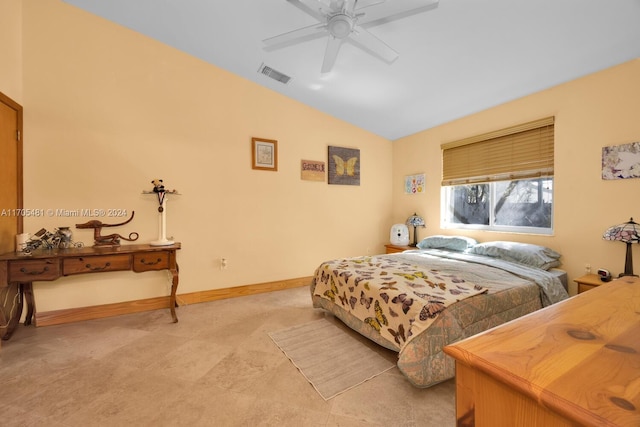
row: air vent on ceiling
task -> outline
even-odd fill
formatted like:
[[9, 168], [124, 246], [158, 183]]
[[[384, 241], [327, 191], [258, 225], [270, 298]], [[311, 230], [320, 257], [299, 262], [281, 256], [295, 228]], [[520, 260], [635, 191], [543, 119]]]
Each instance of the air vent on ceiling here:
[[291, 79], [291, 77], [284, 74], [267, 66], [263, 63], [260, 67], [258, 71], [260, 73], [275, 80], [284, 84], [288, 84]]

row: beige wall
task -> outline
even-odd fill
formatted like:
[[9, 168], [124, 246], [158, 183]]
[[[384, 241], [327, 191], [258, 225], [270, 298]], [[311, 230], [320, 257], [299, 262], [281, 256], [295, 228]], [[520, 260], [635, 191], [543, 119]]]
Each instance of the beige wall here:
[[[627, 221], [631, 216], [640, 221], [640, 179], [606, 181], [601, 179], [601, 147], [640, 141], [640, 122], [637, 117], [640, 106], [640, 58], [632, 61], [487, 110], [423, 132], [395, 141], [393, 145], [393, 218], [398, 222], [414, 211], [424, 215], [429, 226], [419, 232], [422, 236], [439, 233], [469, 235], [481, 241], [498, 240], [512, 240], [542, 244], [560, 251], [563, 255], [563, 266], [572, 278], [583, 275], [587, 263], [591, 264], [594, 273], [597, 268], [607, 268], [617, 275], [624, 270], [625, 247], [622, 243], [603, 241], [602, 234], [609, 226]], [[533, 120], [555, 115], [555, 179], [554, 183], [555, 231], [553, 236], [535, 236], [505, 233], [444, 230], [439, 229], [440, 217], [441, 143], [447, 142]], [[427, 174], [426, 194], [417, 196], [403, 195], [403, 176], [422, 172]], [[634, 271], [640, 274], [640, 247], [634, 246]]]
[[[140, 243], [157, 239], [157, 200], [141, 193], [152, 188], [150, 179], [162, 178], [168, 189], [177, 189], [182, 195], [168, 198], [167, 233], [184, 245], [179, 254], [180, 282], [178, 294], [309, 276], [322, 261], [329, 258], [382, 252], [388, 236], [391, 193], [391, 142], [367, 132], [112, 23], [96, 17], [57, 0], [24, 0], [22, 38], [25, 147], [25, 207], [44, 209], [124, 209], [136, 212], [134, 222], [107, 232], [140, 232]], [[84, 275], [36, 285], [36, 306], [43, 311], [167, 295], [170, 284], [163, 273], [111, 273], [103, 275]], [[337, 186], [300, 180], [300, 160], [306, 159], [327, 161], [327, 146], [332, 145], [361, 149], [361, 186]], [[251, 170], [251, 140], [253, 136], [279, 140], [279, 172]], [[74, 225], [91, 219], [55, 217], [25, 220], [25, 231]], [[74, 230], [74, 239], [93, 244], [92, 230]], [[98, 218], [106, 223], [121, 222], [121, 218]], [[227, 258], [228, 268], [221, 271], [219, 259]]]
[[0, 3], [0, 65], [0, 91], [18, 103], [22, 102], [22, 6], [22, 0], [2, 0]]

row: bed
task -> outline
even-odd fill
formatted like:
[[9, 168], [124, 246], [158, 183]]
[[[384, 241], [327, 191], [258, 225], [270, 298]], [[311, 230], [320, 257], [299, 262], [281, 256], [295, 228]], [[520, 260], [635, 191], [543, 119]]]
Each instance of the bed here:
[[428, 387], [454, 377], [456, 363], [442, 352], [444, 346], [568, 298], [565, 272], [557, 268], [560, 264], [560, 254], [543, 246], [501, 241], [481, 243], [462, 236], [430, 236], [419, 243], [416, 249], [399, 253], [338, 259], [323, 262], [316, 270], [310, 287], [313, 306], [328, 311], [354, 330], [378, 344], [399, 353], [397, 367], [415, 387]]

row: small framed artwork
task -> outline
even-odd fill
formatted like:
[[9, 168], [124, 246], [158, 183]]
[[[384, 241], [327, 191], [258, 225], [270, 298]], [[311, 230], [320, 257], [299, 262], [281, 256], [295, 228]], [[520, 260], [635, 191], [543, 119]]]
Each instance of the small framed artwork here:
[[301, 179], [311, 181], [318, 181], [325, 182], [325, 162], [319, 161], [305, 160], [301, 160]]
[[338, 185], [360, 185], [360, 150], [356, 149], [328, 146], [328, 183]]
[[410, 175], [405, 177], [405, 194], [420, 194], [425, 192], [425, 174], [419, 174], [415, 175]]
[[252, 138], [252, 169], [260, 170], [277, 171], [278, 164], [277, 153], [277, 141], [268, 139], [258, 138]]
[[607, 180], [611, 180], [635, 178], [640, 178], [640, 141], [631, 143], [614, 146], [603, 147], [602, 152], [602, 179]]

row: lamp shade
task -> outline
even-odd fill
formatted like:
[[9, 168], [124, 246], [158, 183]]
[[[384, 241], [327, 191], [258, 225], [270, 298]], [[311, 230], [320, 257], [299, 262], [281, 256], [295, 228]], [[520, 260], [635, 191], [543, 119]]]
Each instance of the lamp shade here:
[[624, 273], [621, 273], [620, 276], [633, 276], [632, 245], [634, 243], [640, 243], [640, 225], [632, 220], [634, 219], [630, 217], [630, 221], [622, 224], [613, 226], [607, 229], [603, 236], [604, 240], [620, 241], [626, 244], [626, 249], [625, 268]]
[[603, 239], [607, 240], [611, 240], [620, 241], [626, 243], [640, 243], [640, 224], [633, 221], [633, 217], [629, 219], [631, 220], [622, 224], [613, 226], [607, 229], [603, 235]]
[[406, 222], [407, 226], [420, 227], [424, 227], [425, 223], [424, 219], [415, 213], [409, 217]]

